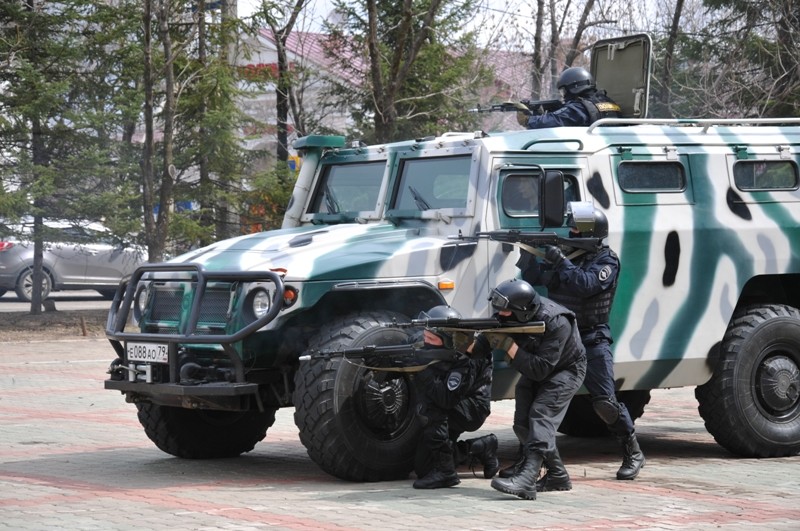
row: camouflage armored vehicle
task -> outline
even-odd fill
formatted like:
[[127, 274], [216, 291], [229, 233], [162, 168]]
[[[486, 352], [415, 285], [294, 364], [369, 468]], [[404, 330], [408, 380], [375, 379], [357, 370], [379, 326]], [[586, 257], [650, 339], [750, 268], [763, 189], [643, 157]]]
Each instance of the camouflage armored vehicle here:
[[[372, 481], [406, 477], [413, 465], [413, 447], [419, 428], [408, 374], [370, 370], [339, 356], [301, 356], [351, 347], [404, 343], [408, 331], [384, 324], [406, 321], [437, 304], [450, 304], [465, 317], [489, 317], [489, 290], [499, 282], [517, 276], [518, 246], [474, 236], [491, 230], [566, 235], [565, 208], [570, 202], [589, 202], [609, 219], [609, 243], [620, 255], [622, 268], [611, 322], [618, 391], [634, 417], [641, 416], [653, 389], [693, 386], [706, 427], [720, 444], [738, 456], [762, 457], [795, 455], [800, 446], [800, 120], [646, 120], [649, 40], [632, 38], [600, 45], [595, 56], [632, 75], [639, 88], [615, 95], [631, 118], [604, 120], [591, 126], [495, 133], [457, 133], [376, 146], [346, 145], [342, 137], [308, 136], [295, 143], [303, 162], [282, 229], [225, 240], [160, 264], [142, 266], [118, 292], [109, 316], [108, 336], [116, 352], [105, 388], [120, 391], [135, 405], [146, 433], [163, 452], [186, 458], [231, 457], [247, 452], [265, 437], [278, 409], [291, 407], [307, 454], [329, 474], [349, 480]], [[599, 421], [580, 395], [574, 400], [561, 431], [575, 435], [595, 434]], [[516, 375], [499, 356], [495, 364], [494, 399], [511, 399]]]

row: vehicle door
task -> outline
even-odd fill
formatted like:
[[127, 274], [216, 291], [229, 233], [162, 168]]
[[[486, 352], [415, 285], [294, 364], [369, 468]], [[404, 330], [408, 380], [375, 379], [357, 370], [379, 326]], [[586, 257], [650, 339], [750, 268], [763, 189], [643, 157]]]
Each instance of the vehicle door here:
[[85, 229], [89, 242], [84, 247], [86, 255], [86, 266], [84, 274], [86, 284], [97, 285], [117, 284], [120, 279], [133, 273], [137, 266], [146, 261], [146, 255], [143, 249], [124, 242], [108, 233], [91, 229]]
[[79, 228], [57, 224], [45, 226], [44, 262], [53, 274], [57, 284], [80, 284], [84, 282], [88, 255], [86, 247], [86, 237]]

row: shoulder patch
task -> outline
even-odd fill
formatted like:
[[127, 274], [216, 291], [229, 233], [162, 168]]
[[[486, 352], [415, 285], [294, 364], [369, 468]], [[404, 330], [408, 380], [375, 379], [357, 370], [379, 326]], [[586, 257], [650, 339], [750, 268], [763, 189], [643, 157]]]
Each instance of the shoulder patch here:
[[612, 273], [612, 270], [610, 265], [605, 265], [598, 273], [598, 279], [602, 282], [604, 282], [609, 279]]
[[461, 385], [462, 377], [461, 373], [457, 371], [453, 371], [449, 373], [447, 380], [447, 386], [449, 391], [453, 391], [457, 389]]

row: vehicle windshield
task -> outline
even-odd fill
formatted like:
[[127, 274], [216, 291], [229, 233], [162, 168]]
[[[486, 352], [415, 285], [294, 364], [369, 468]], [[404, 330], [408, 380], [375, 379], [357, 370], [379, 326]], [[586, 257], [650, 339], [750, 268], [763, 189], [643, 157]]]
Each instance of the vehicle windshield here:
[[408, 159], [404, 161], [392, 209], [401, 210], [462, 209], [466, 208], [469, 190], [469, 179], [471, 164], [471, 155], [463, 156]]
[[385, 161], [325, 166], [315, 194], [308, 211], [309, 214], [334, 214], [366, 212], [371, 212], [376, 210], [386, 165]]

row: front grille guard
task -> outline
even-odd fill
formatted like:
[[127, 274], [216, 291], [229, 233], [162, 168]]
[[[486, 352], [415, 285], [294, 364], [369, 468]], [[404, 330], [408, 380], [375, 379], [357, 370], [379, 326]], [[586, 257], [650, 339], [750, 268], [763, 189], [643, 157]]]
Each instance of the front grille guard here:
[[[132, 341], [169, 343], [170, 374], [176, 372], [177, 349], [179, 344], [209, 344], [220, 345], [229, 357], [235, 369], [237, 383], [245, 381], [243, 363], [232, 344], [238, 342], [269, 323], [274, 319], [283, 307], [283, 281], [281, 275], [272, 271], [255, 271], [251, 272], [229, 271], [206, 271], [201, 264], [175, 264], [161, 263], [142, 266], [138, 268], [127, 282], [122, 282], [118, 287], [111, 305], [106, 325], [106, 335], [121, 360], [126, 360], [123, 342]], [[189, 280], [196, 283], [196, 287], [184, 332], [167, 334], [157, 333], [127, 332], [123, 330], [128, 321], [138, 285], [143, 276], [149, 273], [155, 274], [162, 273], [179, 273], [195, 275]], [[272, 282], [276, 288], [268, 311], [265, 315], [231, 334], [197, 334], [197, 328], [203, 297], [209, 281], [246, 282]]]

